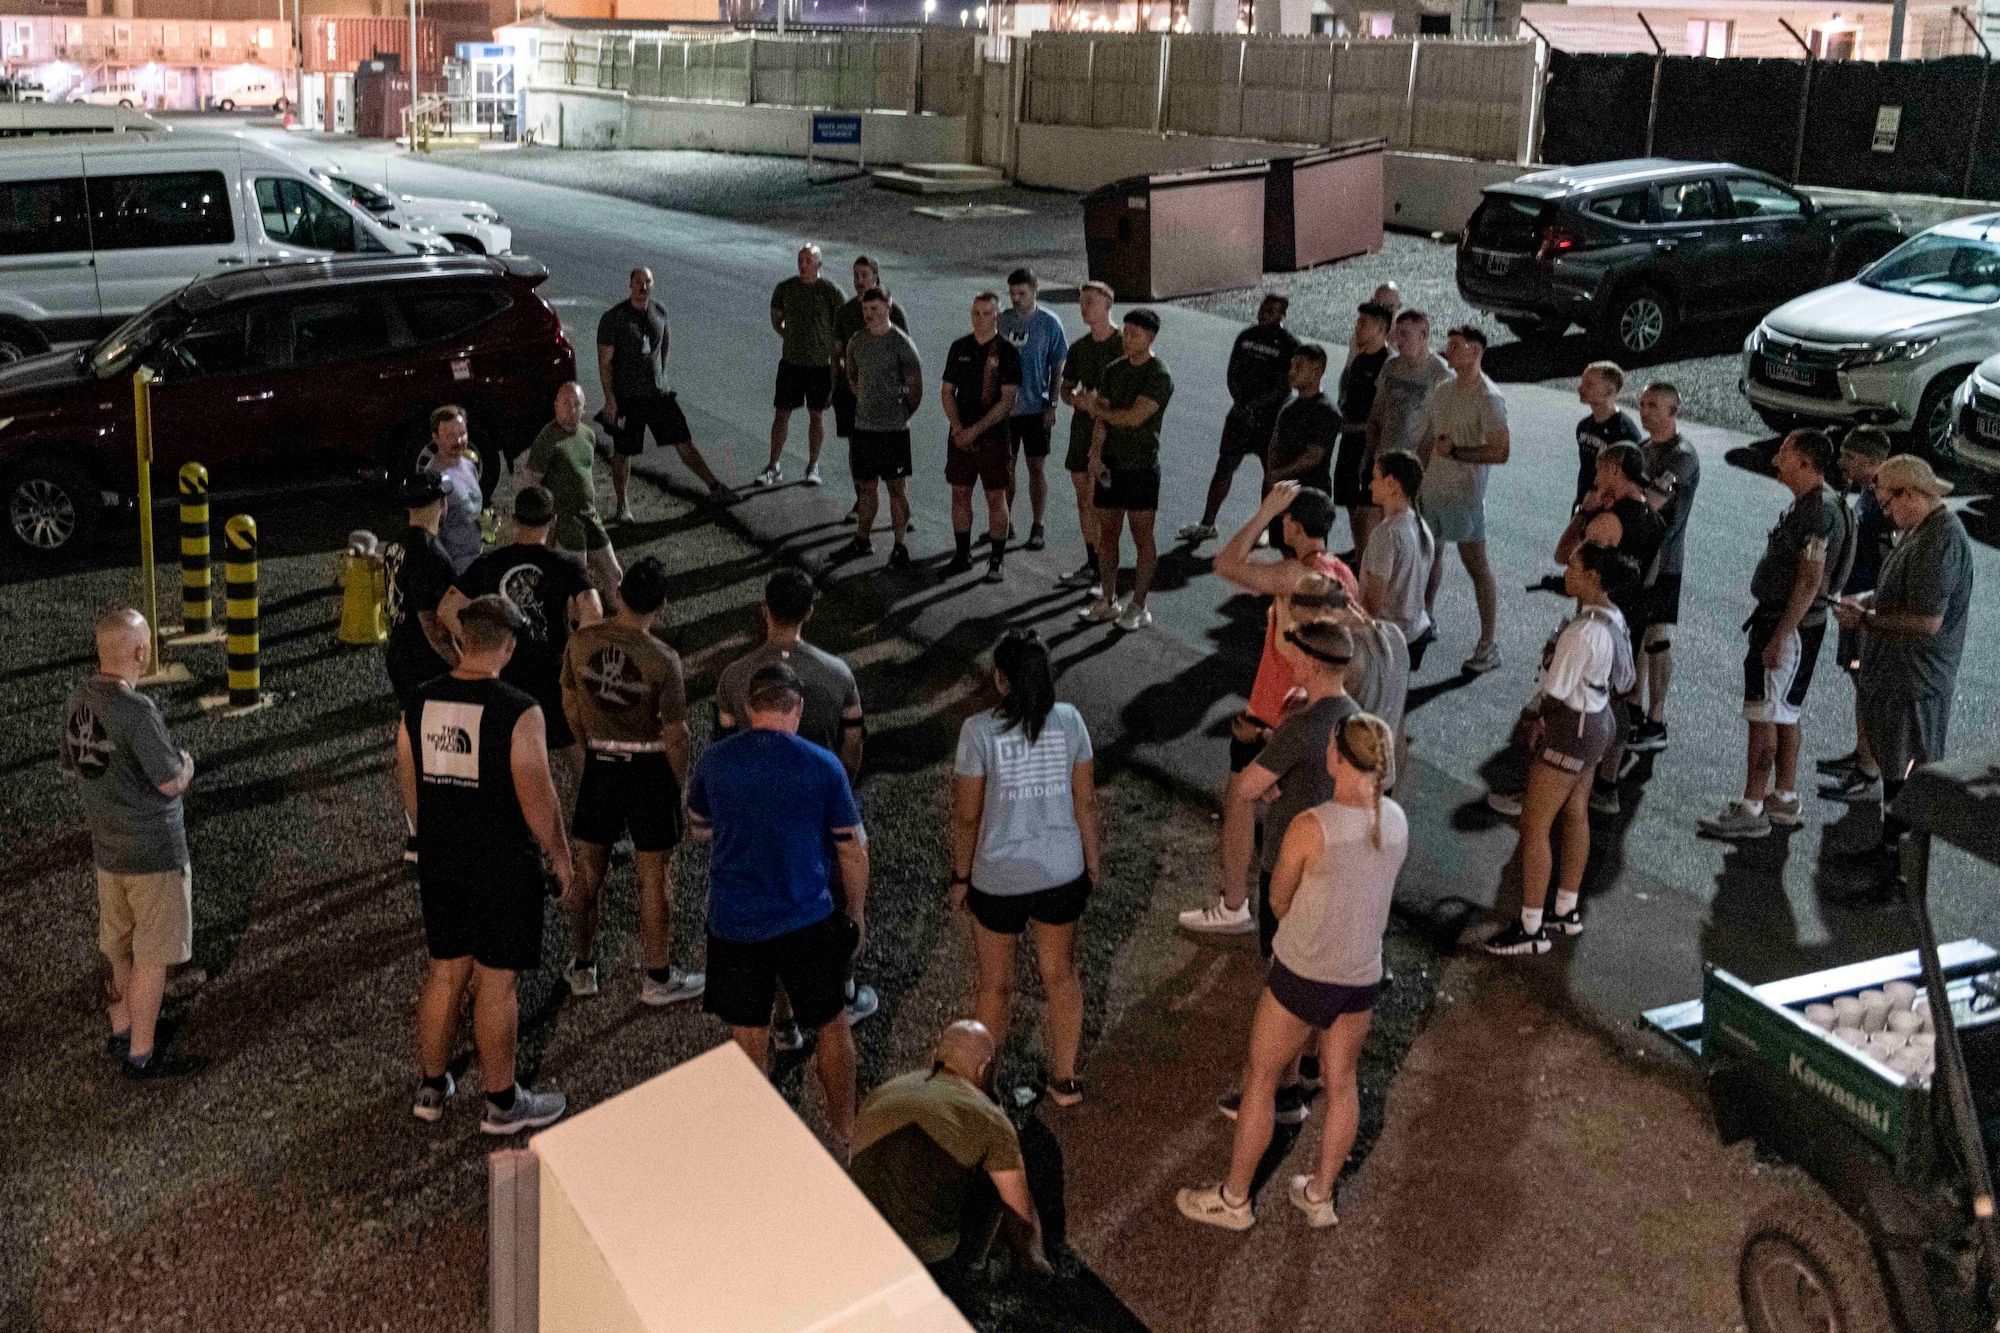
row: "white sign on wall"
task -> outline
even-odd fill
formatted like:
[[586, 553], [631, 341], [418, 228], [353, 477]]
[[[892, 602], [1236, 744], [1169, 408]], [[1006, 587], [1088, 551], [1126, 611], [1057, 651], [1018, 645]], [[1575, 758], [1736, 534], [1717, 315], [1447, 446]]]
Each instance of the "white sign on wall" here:
[[1894, 153], [1899, 132], [1902, 105], [1885, 105], [1878, 108], [1872, 146], [1872, 151], [1880, 153]]

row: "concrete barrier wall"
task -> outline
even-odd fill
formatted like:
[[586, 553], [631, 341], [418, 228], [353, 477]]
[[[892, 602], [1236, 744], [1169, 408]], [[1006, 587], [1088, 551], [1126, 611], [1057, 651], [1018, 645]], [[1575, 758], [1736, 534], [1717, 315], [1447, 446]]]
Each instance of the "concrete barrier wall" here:
[[1494, 163], [1442, 155], [1391, 151], [1384, 159], [1384, 225], [1418, 231], [1460, 234], [1486, 186], [1513, 180], [1532, 169], [1515, 163]]
[[[531, 86], [528, 91], [527, 124], [539, 143], [578, 149], [700, 149], [750, 154], [806, 157], [813, 111], [803, 108], [687, 102], [602, 91]], [[820, 145], [812, 150], [816, 158], [885, 164], [966, 161], [970, 147], [966, 119], [888, 111], [855, 111], [862, 119], [862, 147]]]

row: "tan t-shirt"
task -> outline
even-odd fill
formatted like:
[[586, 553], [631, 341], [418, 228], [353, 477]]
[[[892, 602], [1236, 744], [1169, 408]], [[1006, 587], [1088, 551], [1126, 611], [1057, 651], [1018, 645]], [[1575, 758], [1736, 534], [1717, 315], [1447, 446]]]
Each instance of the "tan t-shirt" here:
[[562, 663], [561, 686], [568, 709], [581, 726], [582, 738], [592, 750], [659, 750], [663, 725], [684, 721], [687, 714], [683, 668], [677, 653], [649, 633], [608, 620], [579, 628], [571, 634]]

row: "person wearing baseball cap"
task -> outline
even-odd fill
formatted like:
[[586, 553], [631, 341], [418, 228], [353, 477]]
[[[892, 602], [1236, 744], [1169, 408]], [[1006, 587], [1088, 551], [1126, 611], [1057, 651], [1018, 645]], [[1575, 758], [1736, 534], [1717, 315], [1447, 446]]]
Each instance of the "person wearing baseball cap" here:
[[408, 510], [408, 526], [401, 538], [383, 548], [387, 590], [389, 632], [385, 647], [387, 673], [401, 709], [409, 707], [418, 686], [449, 671], [457, 656], [450, 635], [437, 615], [438, 606], [452, 585], [455, 572], [438, 536], [448, 485], [441, 475], [427, 470], [407, 476], [398, 488], [399, 500]]
[[1879, 777], [1883, 816], [1881, 842], [1858, 856], [1873, 882], [1850, 898], [1860, 904], [1890, 902], [1898, 882], [1900, 841], [1908, 826], [1889, 811], [1914, 766], [1944, 758], [1956, 674], [1963, 651], [1974, 581], [1971, 545], [1961, 520], [1943, 504], [1952, 484], [1937, 477], [1927, 462], [1913, 455], [1895, 455], [1882, 463], [1873, 481], [1877, 497], [1902, 536], [1885, 563], [1873, 593], [1839, 599], [1834, 612], [1842, 627], [1859, 631], [1858, 711], [1873, 764], [1856, 766], [1865, 780]]

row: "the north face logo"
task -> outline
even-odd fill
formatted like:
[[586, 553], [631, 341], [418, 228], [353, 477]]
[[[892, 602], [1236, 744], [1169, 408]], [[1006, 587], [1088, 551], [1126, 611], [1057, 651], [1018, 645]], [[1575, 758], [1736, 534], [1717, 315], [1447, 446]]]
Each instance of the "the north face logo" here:
[[446, 726], [428, 738], [436, 749], [444, 753], [463, 755], [470, 755], [473, 751], [473, 739], [471, 733], [463, 728], [454, 726]]
[[479, 781], [480, 729], [484, 705], [428, 699], [424, 704], [419, 729], [421, 740], [420, 768], [423, 781], [463, 786], [477, 786]]

